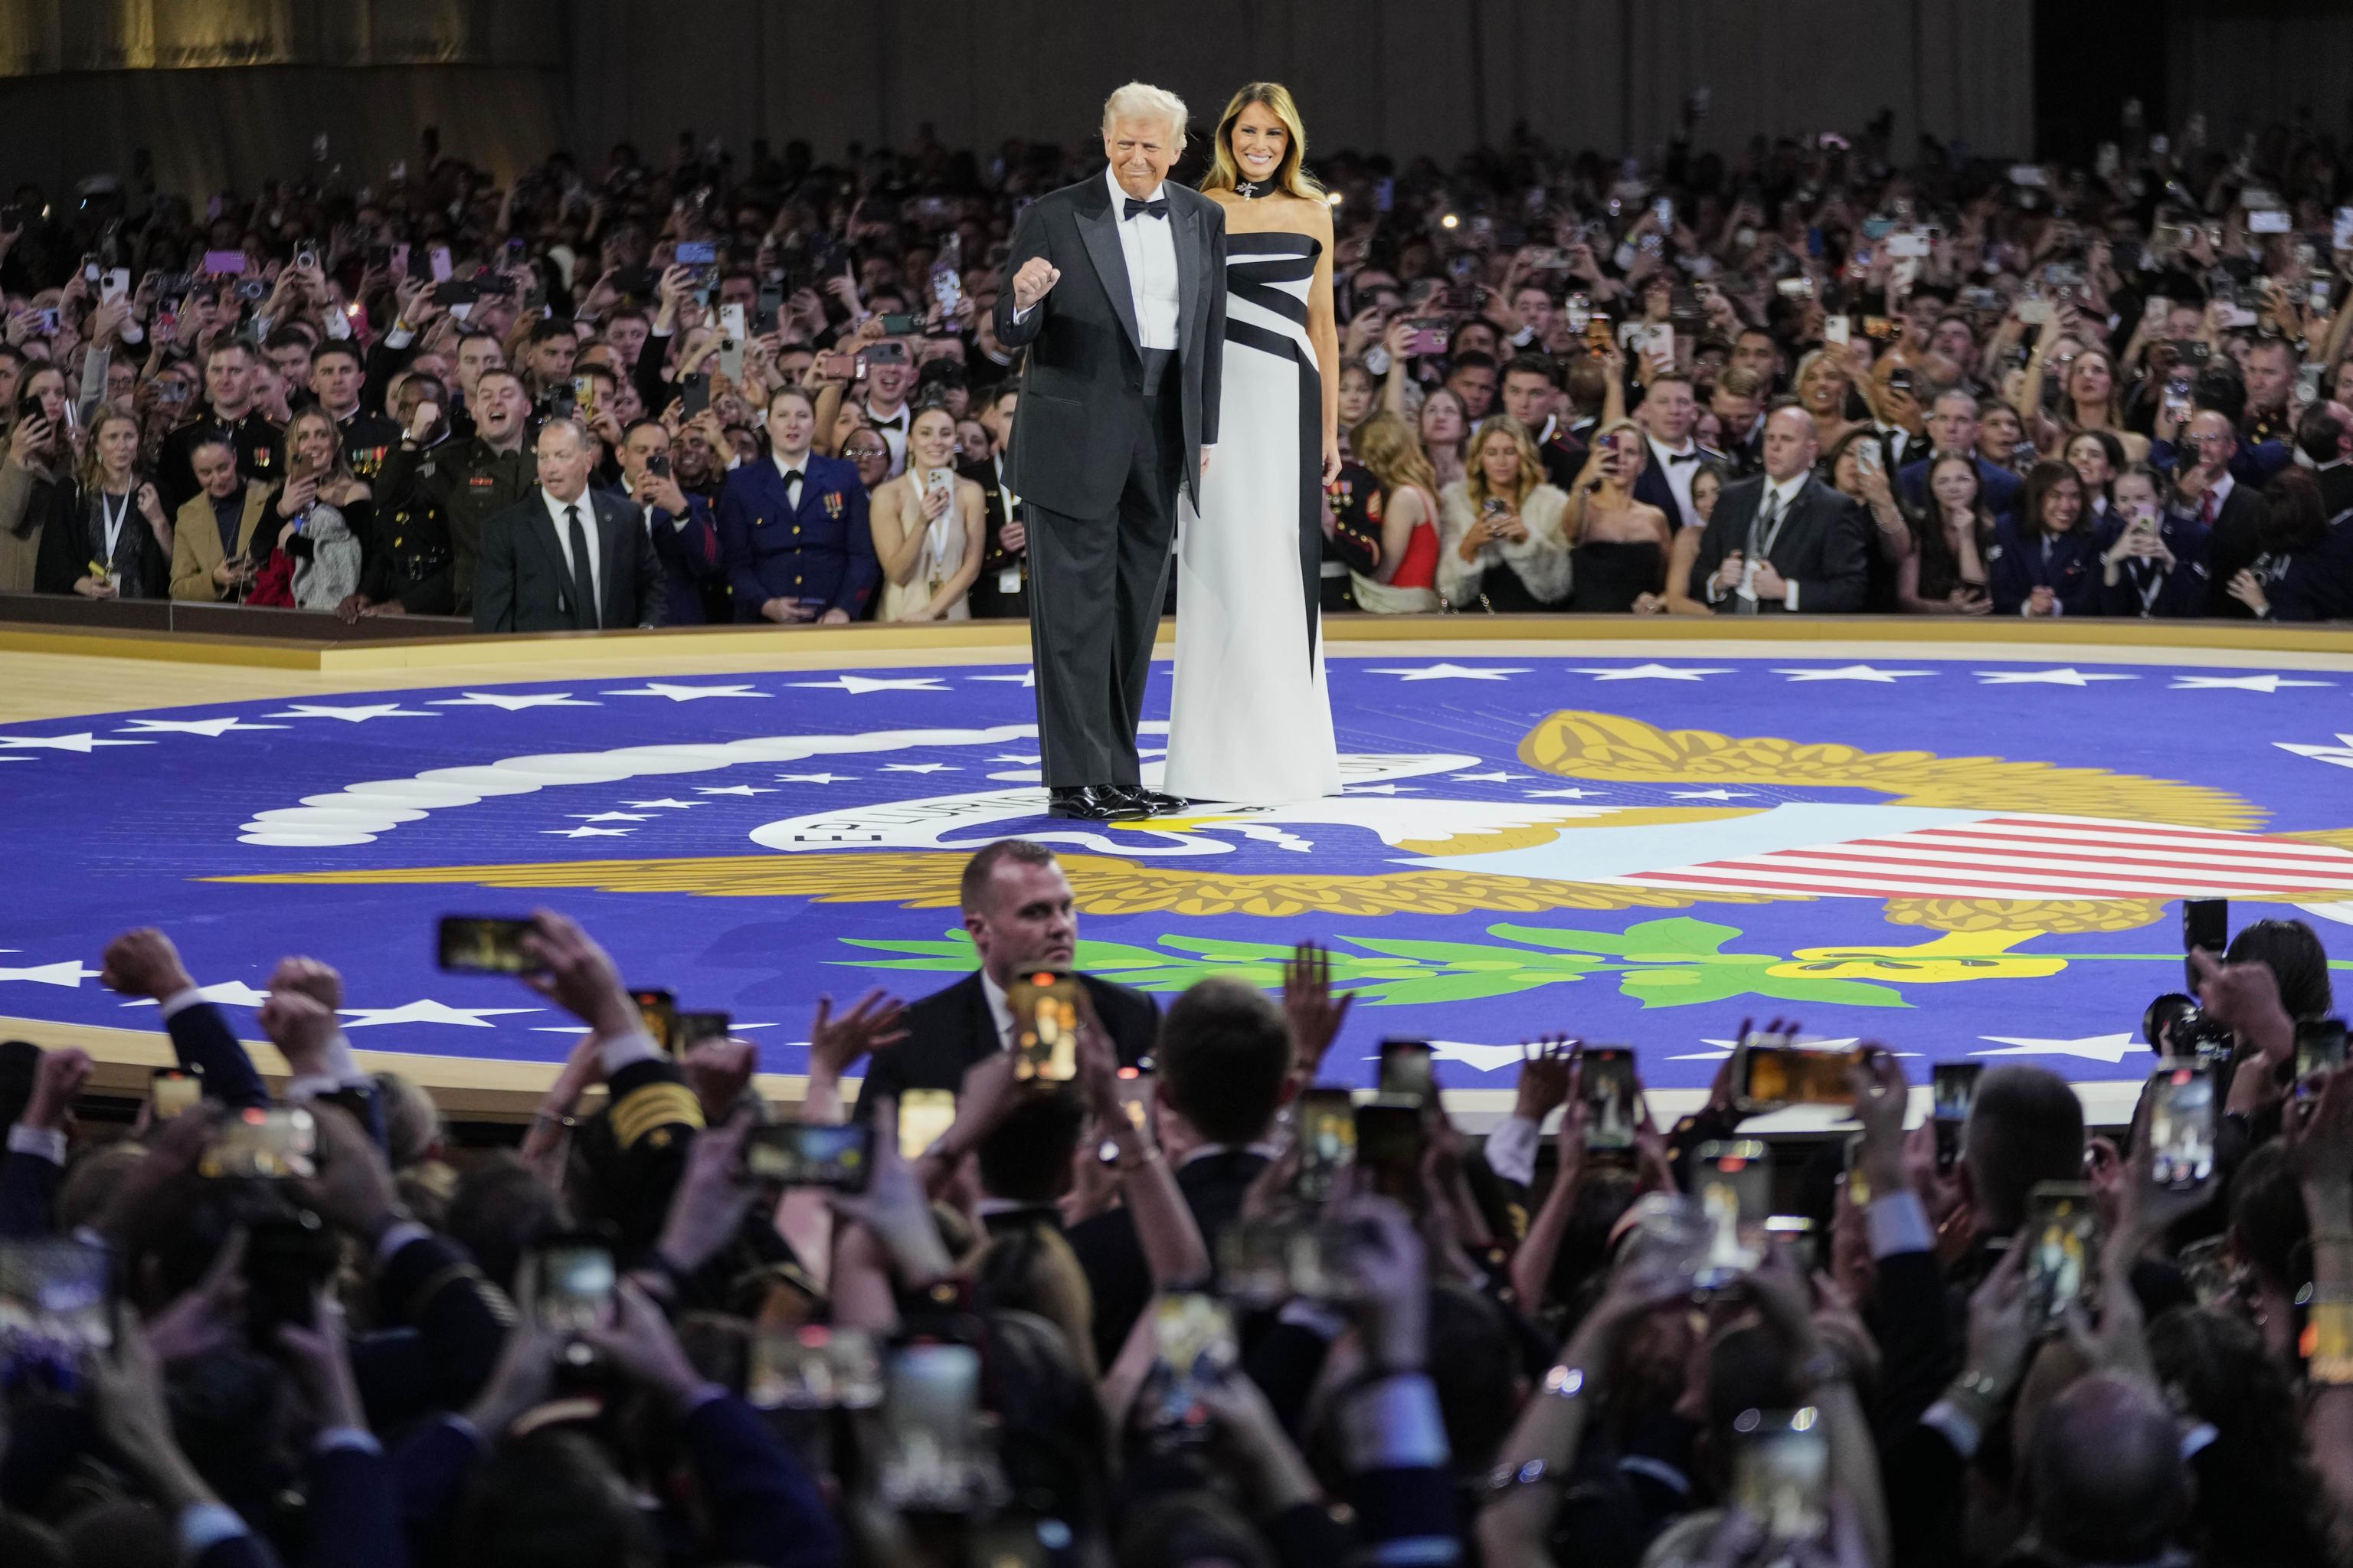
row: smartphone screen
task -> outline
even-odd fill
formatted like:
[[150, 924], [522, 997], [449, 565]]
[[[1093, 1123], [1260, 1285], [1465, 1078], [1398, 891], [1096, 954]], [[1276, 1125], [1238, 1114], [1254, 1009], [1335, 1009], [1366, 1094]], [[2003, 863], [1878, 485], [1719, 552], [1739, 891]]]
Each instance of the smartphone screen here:
[[2228, 901], [2223, 899], [2185, 900], [2182, 905], [2183, 938], [2189, 990], [2196, 995], [2200, 982], [2194, 964], [2188, 962], [2188, 953], [2202, 948], [2218, 962], [2222, 959], [2230, 942]]
[[1850, 1073], [1857, 1059], [1857, 1053], [1801, 1046], [1784, 1035], [1753, 1034], [1742, 1041], [1735, 1071], [1736, 1107], [1745, 1112], [1794, 1105], [1845, 1106], [1852, 1103], [1853, 1093]]
[[1421, 1102], [1385, 1097], [1356, 1106], [1354, 1111], [1355, 1160], [1369, 1171], [1375, 1191], [1419, 1210], [1420, 1198], [1420, 1169], [1425, 1134]]
[[1779, 1412], [1747, 1411], [1736, 1419], [1733, 1440], [1731, 1499], [1776, 1543], [1820, 1540], [1828, 1531], [1831, 1464], [1829, 1436], [1814, 1408]]
[[732, 1033], [732, 1014], [724, 1012], [695, 1011], [676, 1012], [673, 1029], [677, 1054], [682, 1056], [695, 1045], [710, 1041], [727, 1039]]
[[630, 994], [647, 1031], [662, 1051], [672, 1055], [677, 1055], [678, 1015], [673, 992], [661, 989], [632, 990]]
[[1146, 1418], [1157, 1426], [1206, 1433], [1209, 1414], [1202, 1397], [1233, 1372], [1240, 1355], [1231, 1311], [1219, 1297], [1198, 1292], [1175, 1292], [1160, 1296], [1155, 1306], [1154, 1323], [1160, 1398]]
[[250, 1225], [243, 1262], [248, 1340], [259, 1350], [275, 1349], [277, 1327], [287, 1324], [306, 1328], [313, 1326], [315, 1292], [332, 1276], [340, 1255], [338, 1239], [308, 1210], [284, 1217], [257, 1221]]
[[1971, 1063], [1954, 1064], [1936, 1064], [1932, 1070], [1932, 1117], [1938, 1170], [1949, 1173], [1957, 1160], [1963, 1133], [1983, 1065]]
[[151, 1074], [151, 1120], [166, 1121], [198, 1105], [202, 1097], [203, 1080], [200, 1073], [187, 1068], [155, 1068]]
[[898, 1132], [901, 1155], [910, 1160], [922, 1157], [953, 1125], [957, 1106], [954, 1091], [934, 1088], [908, 1088], [902, 1093], [898, 1105]]
[[1709, 1233], [1704, 1268], [1697, 1282], [1704, 1287], [1719, 1287], [1755, 1267], [1761, 1258], [1759, 1244], [1770, 1208], [1770, 1171], [1767, 1147], [1757, 1139], [1704, 1142], [1695, 1151], [1692, 1174], [1696, 1196]]
[[198, 1163], [198, 1174], [209, 1178], [272, 1180], [314, 1175], [315, 1124], [308, 1109], [248, 1107], [221, 1124]]
[[1633, 1148], [1640, 1114], [1637, 1105], [1633, 1053], [1630, 1047], [1587, 1047], [1582, 1058], [1581, 1085], [1588, 1110], [1586, 1130], [1587, 1148], [1598, 1151], [1621, 1151]]
[[2025, 1264], [2030, 1319], [2040, 1327], [2056, 1325], [2075, 1302], [2088, 1302], [2095, 1291], [2100, 1225], [2089, 1187], [2080, 1183], [2046, 1182], [2036, 1185], [2030, 1196], [2027, 1217], [2018, 1241], [2029, 1248]]
[[876, 1490], [884, 1506], [929, 1511], [964, 1511], [981, 1487], [976, 1473], [981, 1366], [977, 1349], [966, 1344], [928, 1342], [902, 1345], [889, 1351], [884, 1360], [881, 1409], [883, 1442]]
[[2340, 1385], [2353, 1383], [2353, 1302], [2316, 1302], [2310, 1305], [2299, 1339], [2308, 1381], [2316, 1385]]
[[1382, 1096], [1409, 1097], [1426, 1104], [1435, 1096], [1430, 1046], [1427, 1041], [1392, 1038], [1380, 1041], [1378, 1090]]
[[541, 1327], [554, 1332], [571, 1334], [603, 1326], [609, 1319], [617, 1276], [611, 1249], [602, 1242], [589, 1237], [564, 1236], [542, 1242], [533, 1249], [537, 1262], [536, 1315]]
[[2316, 1078], [2345, 1065], [2347, 1025], [2339, 1019], [2301, 1021], [2296, 1024], [2295, 1075], [2299, 1094], [2318, 1092]]
[[787, 1186], [816, 1186], [852, 1192], [863, 1191], [871, 1174], [873, 1130], [868, 1123], [822, 1124], [783, 1122], [752, 1128], [743, 1146], [743, 1165], [747, 1176]]
[[89, 1354], [105, 1350], [112, 1344], [113, 1254], [108, 1247], [69, 1238], [0, 1239], [0, 1365], [12, 1372], [19, 1363], [40, 1363], [70, 1372]]
[[515, 975], [528, 972], [534, 967], [522, 949], [522, 938], [534, 928], [533, 921], [523, 918], [447, 916], [438, 922], [438, 963], [444, 970]]
[[2209, 1069], [2191, 1065], [2161, 1067], [2151, 1078], [2151, 1113], [2147, 1128], [2152, 1149], [2152, 1180], [2159, 1186], [2180, 1191], [2196, 1188], [2211, 1177], [2215, 1153], [2216, 1107], [2213, 1075]]
[[1295, 1192], [1306, 1201], [1319, 1202], [1330, 1198], [1336, 1172], [1355, 1160], [1356, 1150], [1356, 1128], [1352, 1095], [1345, 1089], [1318, 1088], [1306, 1090], [1301, 1097], [1295, 1126], [1299, 1150]]
[[1018, 1080], [1069, 1081], [1076, 1077], [1075, 1045], [1080, 1017], [1079, 982], [1069, 973], [1054, 970], [1029, 970], [1018, 975], [1008, 991], [1008, 1004], [1014, 1020], [1013, 1047], [1018, 1054], [1014, 1075]]
[[882, 1396], [881, 1357], [871, 1336], [862, 1330], [808, 1324], [787, 1330], [755, 1328], [748, 1348], [745, 1400], [758, 1409], [868, 1409], [878, 1404]]

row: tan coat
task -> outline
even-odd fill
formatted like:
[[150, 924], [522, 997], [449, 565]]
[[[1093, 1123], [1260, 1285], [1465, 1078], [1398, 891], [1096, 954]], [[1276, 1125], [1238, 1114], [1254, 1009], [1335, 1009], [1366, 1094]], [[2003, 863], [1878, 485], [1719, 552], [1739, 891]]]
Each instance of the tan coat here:
[[[213, 603], [229, 598], [229, 590], [214, 581], [213, 573], [224, 561], [219, 533], [209, 495], [201, 492], [183, 505], [175, 519], [170, 597], [174, 599]], [[245, 486], [244, 509], [238, 531], [237, 555], [248, 557], [271, 488], [249, 480]]]

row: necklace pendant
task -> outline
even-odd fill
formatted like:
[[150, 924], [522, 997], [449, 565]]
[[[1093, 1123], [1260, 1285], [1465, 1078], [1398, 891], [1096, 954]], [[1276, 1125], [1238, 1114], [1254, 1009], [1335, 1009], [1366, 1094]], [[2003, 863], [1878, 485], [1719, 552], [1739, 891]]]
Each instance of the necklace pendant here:
[[1260, 193], [1261, 188], [1256, 183], [1248, 181], [1240, 181], [1236, 187], [1238, 194], [1245, 200], [1255, 199]]

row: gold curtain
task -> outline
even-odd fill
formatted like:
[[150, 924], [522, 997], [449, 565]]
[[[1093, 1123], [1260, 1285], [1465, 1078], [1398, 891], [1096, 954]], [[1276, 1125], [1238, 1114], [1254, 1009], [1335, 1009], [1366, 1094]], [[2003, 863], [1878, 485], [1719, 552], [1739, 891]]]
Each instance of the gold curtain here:
[[562, 64], [564, 32], [561, 0], [0, 0], [0, 78], [131, 69], [185, 69], [264, 66], [348, 67], [457, 64], [551, 67]]

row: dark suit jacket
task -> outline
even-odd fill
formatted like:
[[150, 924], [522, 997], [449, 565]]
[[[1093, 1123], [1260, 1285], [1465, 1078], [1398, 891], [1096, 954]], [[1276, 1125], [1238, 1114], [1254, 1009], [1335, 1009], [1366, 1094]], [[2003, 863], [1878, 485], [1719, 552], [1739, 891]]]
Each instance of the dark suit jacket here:
[[2234, 475], [2235, 482], [2219, 510], [2211, 533], [2208, 548], [2208, 599], [2205, 613], [2211, 618], [2253, 619], [2253, 611], [2228, 593], [2229, 584], [2238, 572], [2252, 566], [2263, 552], [2262, 535], [2268, 509], [2258, 489]]
[[[1854, 612], [1864, 607], [1873, 528], [1860, 504], [1810, 474], [1795, 499], [1767, 558], [1784, 579], [1799, 586], [1798, 609], [1800, 613]], [[1746, 551], [1751, 524], [1757, 519], [1768, 480], [1760, 475], [1725, 486], [1705, 529], [1689, 584], [1691, 596], [1709, 603], [1708, 582], [1729, 554]], [[1781, 613], [1786, 606], [1778, 599], [1760, 603], [1761, 613]], [[1715, 607], [1719, 613], [1733, 613], [1734, 595], [1726, 594]]]
[[[986, 539], [981, 571], [968, 596], [972, 614], [978, 619], [1029, 619], [1026, 544], [1021, 550], [1008, 552], [1002, 542], [1003, 530], [1009, 520], [1006, 500], [1011, 488], [1001, 482], [996, 461], [985, 460], [959, 464], [958, 474], [980, 485], [984, 495]], [[1009, 594], [999, 588], [1000, 580], [1007, 572], [1020, 574], [1019, 585]]]
[[[1020, 404], [1007, 457], [1007, 481], [1026, 501], [1072, 517], [1101, 517], [1114, 512], [1127, 477], [1144, 390], [1139, 331], [1109, 183], [1099, 174], [1036, 200], [1016, 228], [995, 308], [996, 336], [1008, 348], [1025, 349]], [[1170, 182], [1165, 187], [1178, 270], [1177, 352], [1182, 386], [1183, 484], [1198, 505], [1199, 450], [1217, 441], [1226, 310], [1226, 232], [1223, 210], [1205, 195]], [[1043, 258], [1060, 270], [1060, 280], [1022, 322], [1016, 323], [1013, 279], [1030, 258]]]
[[[871, 1118], [872, 1105], [882, 1097], [896, 1097], [908, 1087], [959, 1090], [967, 1068], [1002, 1048], [977, 970], [965, 979], [909, 1006], [903, 1022], [908, 1038], [873, 1056], [853, 1110], [856, 1118]], [[1158, 1006], [1148, 994], [1089, 975], [1079, 976], [1113, 1042], [1122, 1065], [1132, 1065], [1152, 1051], [1159, 1021]]]
[[[1659, 508], [1665, 515], [1672, 530], [1678, 531], [1685, 525], [1683, 513], [1655, 450], [1651, 449], [1645, 438], [1646, 464], [1632, 491], [1634, 499]], [[1688, 465], [1695, 469], [1699, 464], [1723, 461], [1723, 454], [1696, 444], [1697, 462]]]
[[2314, 477], [2319, 487], [2324, 513], [2334, 524], [2353, 510], [2353, 461], [2345, 461], [2314, 471]]
[[[477, 632], [540, 632], [596, 629], [596, 623], [578, 617], [574, 601], [574, 581], [541, 493], [535, 486], [522, 501], [485, 520], [473, 585], [472, 614]], [[593, 507], [600, 535], [596, 544], [601, 561], [602, 630], [660, 626], [666, 610], [663, 569], [637, 507], [608, 493], [585, 491], [580, 504]]]
[[789, 505], [786, 482], [770, 457], [744, 463], [727, 475], [716, 509], [722, 558], [733, 592], [735, 620], [747, 622], [763, 621], [762, 606], [775, 597], [810, 602], [819, 614], [839, 609], [853, 620], [861, 618], [881, 576], [869, 520], [868, 497], [852, 463], [812, 452], [806, 462], [798, 508]]
[[[1065, 1235], [1090, 1284], [1093, 1303], [1093, 1333], [1100, 1365], [1112, 1365], [1154, 1290], [1150, 1272], [1129, 1212], [1117, 1208], [1071, 1227]], [[1228, 1149], [1202, 1154], [1177, 1169], [1176, 1181], [1214, 1261], [1220, 1234], [1237, 1218], [1247, 1189], [1266, 1162], [1263, 1156], [1240, 1150]]]

